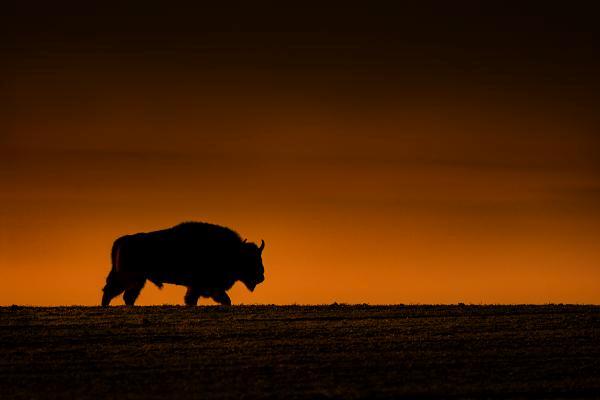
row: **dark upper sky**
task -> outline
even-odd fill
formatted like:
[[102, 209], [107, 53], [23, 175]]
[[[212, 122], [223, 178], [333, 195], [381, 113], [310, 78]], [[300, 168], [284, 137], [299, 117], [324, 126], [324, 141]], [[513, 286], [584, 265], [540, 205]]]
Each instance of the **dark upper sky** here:
[[189, 7], [141, 4], [68, 4], [16, 2], [4, 25], [5, 65], [20, 67], [29, 61], [44, 59], [66, 62], [85, 56], [110, 56], [108, 61], [145, 70], [157, 68], [197, 68], [208, 71], [218, 67], [244, 74], [251, 72], [268, 72], [278, 77], [294, 78], [311, 82], [324, 78], [332, 84], [352, 82], [391, 84], [418, 84], [460, 80], [480, 82], [484, 85], [529, 85], [573, 88], [597, 83], [597, 25], [594, 11], [583, 6], [551, 6], [542, 2], [531, 4], [482, 4], [478, 2], [416, 2], [405, 5], [335, 2], [328, 5], [310, 6], [303, 2], [296, 5], [259, 5], [243, 2], [241, 6], [230, 4]]
[[[334, 2], [327, 5], [241, 4], [181, 6], [134, 3], [127, 5], [118, 4], [14, 3], [3, 23], [3, 80], [9, 96], [23, 86], [65, 85], [65, 97], [54, 96], [57, 102], [80, 101], [81, 92], [94, 92], [103, 87], [120, 86], [125, 91], [166, 91], [236, 93], [274, 90], [350, 103], [357, 102], [359, 107], [381, 107], [391, 100], [435, 102], [436, 97], [480, 96], [512, 103], [517, 100], [534, 107], [540, 103], [544, 109], [563, 108], [595, 118], [599, 85], [598, 30], [594, 11], [583, 6], [551, 6], [542, 2], [531, 4], [481, 4], [477, 2], [415, 2], [408, 5]], [[49, 97], [56, 94], [51, 87]]]

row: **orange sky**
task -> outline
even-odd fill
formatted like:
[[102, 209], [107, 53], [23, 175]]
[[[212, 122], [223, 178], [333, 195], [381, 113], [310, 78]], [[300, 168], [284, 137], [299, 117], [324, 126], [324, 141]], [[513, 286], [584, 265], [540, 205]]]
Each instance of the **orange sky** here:
[[[503, 62], [492, 57], [495, 50], [474, 42], [479, 56], [465, 56], [463, 47], [436, 42], [438, 36], [372, 49], [369, 32], [338, 33], [334, 42], [317, 29], [284, 35], [256, 33], [236, 48], [236, 32], [216, 38], [197, 31], [167, 35], [165, 41], [182, 40], [153, 52], [152, 43], [165, 32], [104, 30], [97, 36], [66, 34], [41, 25], [38, 34], [16, 30], [3, 80], [9, 94], [0, 141], [0, 304], [98, 304], [113, 240], [120, 235], [168, 227], [189, 219], [227, 225], [254, 242], [265, 238], [266, 281], [251, 294], [237, 284], [230, 293], [234, 303], [499, 303], [600, 303], [600, 195], [595, 82], [588, 78], [593, 65], [582, 49], [569, 65], [558, 68], [544, 51], [525, 57], [527, 46], [513, 49], [502, 41], [495, 43]], [[181, 303], [185, 288], [170, 286], [161, 291], [149, 284], [140, 297], [138, 304]], [[448, 66], [429, 63], [451, 53]], [[365, 55], [373, 57], [369, 63], [354, 61]], [[203, 48], [188, 36], [202, 37]], [[130, 41], [120, 49], [120, 34]], [[506, 53], [522, 57], [507, 62]], [[549, 68], [528, 69], [548, 62]]]

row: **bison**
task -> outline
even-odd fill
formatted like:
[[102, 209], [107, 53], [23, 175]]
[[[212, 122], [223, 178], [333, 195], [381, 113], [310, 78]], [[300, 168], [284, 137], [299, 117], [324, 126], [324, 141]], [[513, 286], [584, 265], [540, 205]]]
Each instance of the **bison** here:
[[167, 229], [144, 233], [122, 236], [114, 242], [111, 253], [112, 267], [106, 279], [106, 284], [103, 289], [102, 306], [108, 306], [113, 298], [123, 293], [124, 302], [128, 305], [134, 304], [147, 280], [161, 288], [166, 283], [186, 286], [187, 290], [184, 299], [186, 305], [196, 305], [200, 296], [209, 297], [218, 303], [229, 306], [232, 302], [226, 292], [239, 280], [252, 292], [259, 283], [264, 282], [264, 269], [261, 256], [265, 246], [264, 239], [260, 246], [242, 239], [235, 231], [222, 226], [199, 222], [186, 222]]

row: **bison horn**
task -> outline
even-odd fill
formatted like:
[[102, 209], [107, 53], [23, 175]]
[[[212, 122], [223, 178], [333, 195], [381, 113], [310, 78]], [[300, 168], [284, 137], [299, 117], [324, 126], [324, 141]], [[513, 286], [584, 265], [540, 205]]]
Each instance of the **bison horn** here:
[[259, 251], [262, 252], [265, 246], [265, 244], [264, 240], [261, 240], [261, 246], [259, 247]]

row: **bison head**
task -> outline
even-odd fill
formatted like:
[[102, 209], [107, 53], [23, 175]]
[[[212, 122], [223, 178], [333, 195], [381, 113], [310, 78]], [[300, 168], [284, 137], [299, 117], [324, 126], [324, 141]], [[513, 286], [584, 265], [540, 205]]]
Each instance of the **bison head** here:
[[244, 242], [242, 246], [242, 260], [239, 280], [251, 291], [253, 291], [257, 285], [264, 281], [264, 267], [262, 261], [262, 252], [265, 246], [264, 240], [262, 240], [260, 247], [253, 243], [248, 243]]

